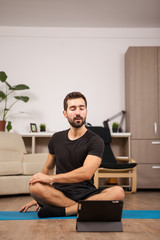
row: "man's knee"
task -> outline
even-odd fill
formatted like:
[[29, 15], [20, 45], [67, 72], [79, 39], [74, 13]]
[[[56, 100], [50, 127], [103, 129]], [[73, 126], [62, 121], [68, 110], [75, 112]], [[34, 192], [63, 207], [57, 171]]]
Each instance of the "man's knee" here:
[[38, 183], [34, 183], [36, 184], [30, 184], [29, 186], [29, 190], [31, 195], [36, 195], [36, 196], [40, 194], [43, 190], [42, 188], [43, 188], [42, 184]]
[[61, 197], [63, 197], [59, 195], [62, 195], [62, 193], [49, 185], [45, 184], [42, 183], [42, 184], [38, 182], [39, 183], [31, 184], [29, 187], [30, 194], [33, 196], [37, 196], [43, 198], [49, 196], [50, 192], [50, 189], [52, 189], [52, 197], [54, 194], [54, 198]]
[[115, 192], [117, 200], [123, 200], [125, 196], [125, 193], [122, 187], [118, 186], [113, 187], [115, 188]]
[[109, 200], [111, 197], [111, 200], [123, 200], [125, 196], [125, 194], [123, 188], [119, 186], [113, 186], [115, 187], [108, 188], [104, 190], [104, 193], [106, 193], [106, 197], [107, 199], [109, 195]]

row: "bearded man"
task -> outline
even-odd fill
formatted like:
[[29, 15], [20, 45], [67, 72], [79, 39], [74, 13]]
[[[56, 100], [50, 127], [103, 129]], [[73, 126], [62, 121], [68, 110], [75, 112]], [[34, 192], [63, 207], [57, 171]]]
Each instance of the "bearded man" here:
[[[34, 200], [30, 202], [21, 208], [20, 212], [26, 212], [31, 206], [35, 205], [39, 210], [37, 215], [41, 218], [47, 217], [68, 216], [77, 214], [78, 202], [80, 200], [122, 200], [124, 197], [124, 191], [120, 186], [116, 186], [104, 189], [97, 189], [94, 185], [93, 179], [94, 174], [101, 164], [104, 148], [104, 142], [100, 137], [85, 127], [85, 124], [88, 110], [87, 109], [87, 101], [84, 95], [79, 92], [72, 92], [67, 95], [64, 100], [64, 109], [63, 114], [70, 124], [70, 128], [66, 130], [55, 133], [52, 137], [48, 145], [49, 151], [48, 158], [43, 168], [42, 173], [38, 173], [33, 176], [32, 177], [29, 182], [30, 193]], [[49, 175], [50, 170], [54, 168], [56, 165], [56, 175]]]

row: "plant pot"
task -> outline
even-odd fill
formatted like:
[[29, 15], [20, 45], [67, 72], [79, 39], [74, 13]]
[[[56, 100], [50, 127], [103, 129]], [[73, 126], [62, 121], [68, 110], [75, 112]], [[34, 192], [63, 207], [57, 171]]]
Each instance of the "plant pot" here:
[[44, 124], [40, 124], [40, 132], [45, 132], [46, 130], [46, 125]]
[[2, 120], [0, 120], [0, 131], [4, 131], [3, 132], [5, 131], [6, 121]]
[[118, 130], [118, 128], [112, 128], [113, 133], [114, 132], [117, 132]]

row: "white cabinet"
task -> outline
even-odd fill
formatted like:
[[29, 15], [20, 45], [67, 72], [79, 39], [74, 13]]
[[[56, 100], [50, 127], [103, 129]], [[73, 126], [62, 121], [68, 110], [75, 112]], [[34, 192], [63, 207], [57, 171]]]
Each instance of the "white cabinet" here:
[[38, 132], [36, 133], [25, 133], [23, 134], [22, 132], [21, 136], [22, 136], [25, 143], [26, 148], [28, 153], [39, 153], [48, 152], [48, 144], [51, 138], [54, 133], [55, 132]]
[[[28, 153], [43, 152], [48, 152], [48, 144], [54, 132], [50, 133], [51, 132], [47, 132], [43, 133], [29, 133], [21, 134], [25, 143], [27, 150]], [[111, 145], [114, 153], [116, 157], [130, 158], [130, 138], [131, 134], [129, 133], [111, 133], [112, 141]]]

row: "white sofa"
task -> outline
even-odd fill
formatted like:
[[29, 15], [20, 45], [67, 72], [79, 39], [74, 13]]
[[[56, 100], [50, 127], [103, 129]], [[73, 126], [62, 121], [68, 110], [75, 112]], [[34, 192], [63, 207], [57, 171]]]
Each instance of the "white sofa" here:
[[24, 194], [29, 193], [28, 182], [32, 175], [38, 172], [41, 172], [45, 162], [47, 158], [48, 153], [43, 153], [29, 154], [28, 155], [22, 138], [19, 134], [4, 132], [0, 132], [0, 195], [1, 195]]

